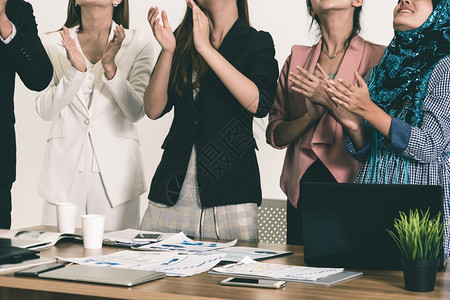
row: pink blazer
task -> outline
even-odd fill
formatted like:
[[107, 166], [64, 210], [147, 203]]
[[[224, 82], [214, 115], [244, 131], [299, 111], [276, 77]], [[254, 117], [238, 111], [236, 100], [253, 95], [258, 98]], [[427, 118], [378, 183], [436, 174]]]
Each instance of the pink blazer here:
[[[344, 141], [345, 137], [342, 126], [330, 115], [326, 112], [317, 124], [313, 126], [294, 143], [281, 147], [274, 145], [273, 131], [280, 123], [293, 120], [298, 118], [306, 113], [305, 96], [291, 90], [292, 83], [288, 79], [289, 72], [297, 72], [296, 66], [301, 66], [313, 73], [321, 51], [322, 39], [317, 44], [311, 47], [305, 46], [293, 46], [290, 55], [287, 59], [281, 72], [278, 84], [277, 96], [269, 116], [269, 122], [266, 133], [267, 143], [278, 149], [287, 148], [284, 164], [280, 180], [280, 186], [294, 207], [297, 207], [300, 190], [300, 180], [311, 164], [319, 158], [333, 175], [338, 182], [352, 182], [354, 177], [362, 165], [347, 153]], [[352, 39], [335, 78], [341, 78], [355, 83], [354, 70], [357, 70], [362, 77], [379, 62], [385, 50], [384, 46], [374, 44], [364, 40], [358, 36]]]

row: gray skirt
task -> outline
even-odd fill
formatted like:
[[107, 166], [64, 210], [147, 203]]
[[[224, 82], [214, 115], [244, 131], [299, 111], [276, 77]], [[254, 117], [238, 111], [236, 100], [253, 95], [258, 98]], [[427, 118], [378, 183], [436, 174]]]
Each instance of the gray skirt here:
[[237, 239], [241, 241], [247, 241], [258, 242], [257, 214], [257, 205], [254, 203], [247, 203], [235, 205], [230, 205], [207, 208], [203, 207], [200, 201], [196, 173], [196, 154], [195, 147], [193, 147], [185, 179], [183, 183], [178, 202], [173, 206], [169, 206], [155, 202], [150, 201], [141, 223], [141, 230], [148, 230], [164, 232], [178, 232], [183, 231], [186, 235], [198, 238], [217, 239], [230, 240]]

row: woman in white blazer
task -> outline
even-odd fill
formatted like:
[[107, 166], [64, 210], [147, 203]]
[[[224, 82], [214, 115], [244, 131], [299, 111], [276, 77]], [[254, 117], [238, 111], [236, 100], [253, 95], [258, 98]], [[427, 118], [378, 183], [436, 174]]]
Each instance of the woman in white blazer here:
[[128, 30], [128, 0], [70, 0], [68, 6], [68, 17], [61, 31], [48, 33], [42, 40], [54, 67], [54, 77], [48, 88], [37, 97], [36, 104], [38, 114], [46, 121], [52, 121], [49, 133], [39, 188], [40, 195], [44, 198], [43, 224], [56, 225], [55, 202], [73, 202], [78, 204], [77, 226], [80, 226], [80, 214], [102, 214], [106, 216], [105, 229], [114, 230], [137, 227], [140, 218], [139, 207], [139, 197], [146, 189], [140, 146], [137, 130], [134, 124], [144, 116], [143, 101], [143, 94], [150, 77], [152, 69], [152, 48], [149, 38], [135, 30]]

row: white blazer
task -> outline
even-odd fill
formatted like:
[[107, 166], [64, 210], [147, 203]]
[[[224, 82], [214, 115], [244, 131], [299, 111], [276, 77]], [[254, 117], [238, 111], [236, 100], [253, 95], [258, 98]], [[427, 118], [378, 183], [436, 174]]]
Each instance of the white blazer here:
[[[46, 200], [53, 203], [58, 202], [69, 201], [76, 174], [83, 163], [84, 150], [90, 136], [95, 158], [108, 196], [113, 207], [138, 197], [147, 190], [144, 174], [138, 134], [134, 123], [144, 117], [143, 95], [152, 71], [153, 53], [150, 41], [143, 33], [135, 30], [125, 30], [126, 36], [116, 57], [117, 71], [113, 79], [107, 81], [102, 67], [98, 68], [90, 108], [87, 107], [82, 88], [82, 84], [86, 74], [78, 71], [72, 67], [66, 55], [59, 32], [53, 32], [44, 36], [43, 42], [54, 68], [54, 75], [51, 84], [36, 99], [37, 112], [44, 120], [52, 122], [48, 138], [39, 188], [39, 194]], [[78, 27], [68, 29], [71, 36], [75, 39]], [[109, 39], [112, 38], [116, 24], [113, 22]]]

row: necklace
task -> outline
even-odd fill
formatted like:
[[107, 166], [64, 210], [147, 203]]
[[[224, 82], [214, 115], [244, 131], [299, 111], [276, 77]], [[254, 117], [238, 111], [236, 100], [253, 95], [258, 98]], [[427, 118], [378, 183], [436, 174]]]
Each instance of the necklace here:
[[324, 51], [326, 50], [322, 48], [322, 52], [326, 54], [327, 55], [329, 59], [333, 59], [338, 55], [346, 50], [346, 48], [343, 49], [337, 52], [333, 55], [331, 55], [326, 51]]

